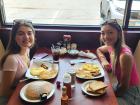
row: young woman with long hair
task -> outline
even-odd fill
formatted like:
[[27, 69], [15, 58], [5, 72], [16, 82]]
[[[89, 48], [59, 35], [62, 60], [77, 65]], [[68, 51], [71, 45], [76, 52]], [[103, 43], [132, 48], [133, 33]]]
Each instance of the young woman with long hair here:
[[[110, 70], [111, 67], [112, 71], [111, 71], [114, 77], [116, 77], [117, 82], [114, 84], [118, 84], [117, 85], [111, 84], [114, 85], [114, 90], [118, 100], [119, 105], [138, 105], [140, 102], [140, 78], [139, 78], [135, 62], [133, 56], [133, 55], [129, 47], [125, 44], [123, 32], [121, 27], [117, 22], [116, 20], [106, 20], [101, 26], [101, 33], [100, 40], [103, 45], [97, 49], [97, 54], [105, 70]], [[110, 62], [108, 62], [105, 56], [105, 53], [109, 53], [110, 57]]]

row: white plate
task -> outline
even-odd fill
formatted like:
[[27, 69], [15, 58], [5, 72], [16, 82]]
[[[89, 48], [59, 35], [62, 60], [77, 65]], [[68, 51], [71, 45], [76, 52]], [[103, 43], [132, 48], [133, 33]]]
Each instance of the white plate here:
[[93, 81], [95, 80], [90, 80], [85, 82], [84, 82], [81, 87], [83, 92], [88, 95], [91, 96], [100, 96], [106, 93], [106, 89], [102, 94], [97, 94], [89, 93], [87, 90], [87, 86], [86, 88], [87, 84], [88, 84]]
[[[92, 76], [94, 77], [89, 79], [95, 79], [96, 79], [104, 77], [104, 70], [102, 66], [98, 60], [96, 59], [89, 62], [85, 62], [88, 63], [89, 63], [97, 65], [99, 67], [100, 71], [101, 74], [97, 76]], [[78, 71], [78, 67], [79, 69], [80, 67], [83, 63], [78, 63], [80, 64], [76, 64], [75, 67]], [[83, 78], [77, 75], [75, 76], [81, 79], [87, 79], [89, 78]]]
[[[33, 83], [31, 82], [27, 84], [20, 90], [20, 96], [24, 101], [34, 103], [41, 102], [41, 100], [34, 100], [28, 99], [25, 95], [25, 91], [27, 87], [30, 83]], [[51, 83], [50, 84], [52, 85], [52, 89], [50, 93], [47, 97], [48, 100], [54, 93], [55, 91], [55, 86]], [[47, 81], [40, 81], [43, 82], [47, 83]], [[32, 82], [36, 82], [38, 81], [34, 81]]]
[[97, 56], [93, 53], [91, 52], [87, 53], [83, 51], [81, 51], [77, 54], [80, 55], [78, 56], [85, 57], [93, 59], [97, 59]]
[[[33, 68], [37, 68], [41, 67], [41, 64], [43, 64], [47, 66], [49, 71], [50, 70], [52, 69], [52, 65], [55, 69], [56, 71], [57, 69], [57, 74], [53, 77], [52, 77], [48, 79], [52, 79], [56, 77], [58, 73], [58, 65], [57, 64], [53, 64], [49, 62], [44, 59], [34, 59], [32, 62], [32, 66]], [[31, 67], [26, 71], [25, 76], [26, 77], [30, 79], [41, 79], [37, 76], [35, 76], [31, 75], [30, 70]]]

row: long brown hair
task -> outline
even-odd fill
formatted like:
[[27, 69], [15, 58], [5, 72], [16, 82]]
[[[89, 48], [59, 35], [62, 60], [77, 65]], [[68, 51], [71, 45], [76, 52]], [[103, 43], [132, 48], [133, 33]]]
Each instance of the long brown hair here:
[[31, 21], [20, 19], [16, 19], [18, 20], [14, 20], [13, 25], [11, 32], [9, 36], [9, 40], [8, 45], [6, 49], [6, 53], [5, 54], [2, 58], [0, 64], [0, 69], [4, 68], [3, 67], [3, 65], [5, 61], [8, 56], [8, 55], [12, 54], [16, 54], [20, 52], [21, 48], [20, 47], [15, 40], [15, 38], [20, 27], [22, 26], [26, 26], [31, 28], [35, 36], [35, 30], [34, 29]]
[[112, 27], [117, 30], [118, 34], [118, 38], [116, 42], [113, 47], [114, 47], [115, 51], [114, 52], [114, 56], [112, 64], [113, 62], [113, 68], [112, 66], [113, 71], [115, 71], [116, 65], [117, 65], [119, 61], [118, 62], [119, 58], [119, 57], [121, 49], [125, 44], [124, 35], [121, 27], [115, 19], [110, 19], [112, 20], [106, 20], [103, 24], [102, 22], [101, 27], [106, 26], [104, 25], [108, 25]]

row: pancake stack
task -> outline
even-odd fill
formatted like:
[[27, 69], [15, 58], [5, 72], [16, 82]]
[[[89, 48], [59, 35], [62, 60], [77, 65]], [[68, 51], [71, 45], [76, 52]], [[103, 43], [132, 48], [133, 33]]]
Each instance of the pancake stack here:
[[29, 84], [26, 89], [25, 91], [25, 95], [28, 99], [33, 100], [39, 100], [41, 98], [40, 95], [44, 94], [44, 93], [48, 95], [49, 95], [52, 90], [52, 84], [48, 82], [44, 81], [36, 81], [29, 83]]

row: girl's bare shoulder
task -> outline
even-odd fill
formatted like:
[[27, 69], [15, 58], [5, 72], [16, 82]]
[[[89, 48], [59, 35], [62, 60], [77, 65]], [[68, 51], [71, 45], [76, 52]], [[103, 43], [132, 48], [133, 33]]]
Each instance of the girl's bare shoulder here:
[[8, 55], [4, 64], [9, 65], [17, 65], [18, 63], [18, 61], [16, 57], [16, 54], [11, 54], [9, 55]]
[[121, 57], [119, 57], [121, 62], [130, 62], [128, 61], [132, 62], [132, 58], [133, 58], [132, 54], [128, 53], [124, 53], [119, 56]]

